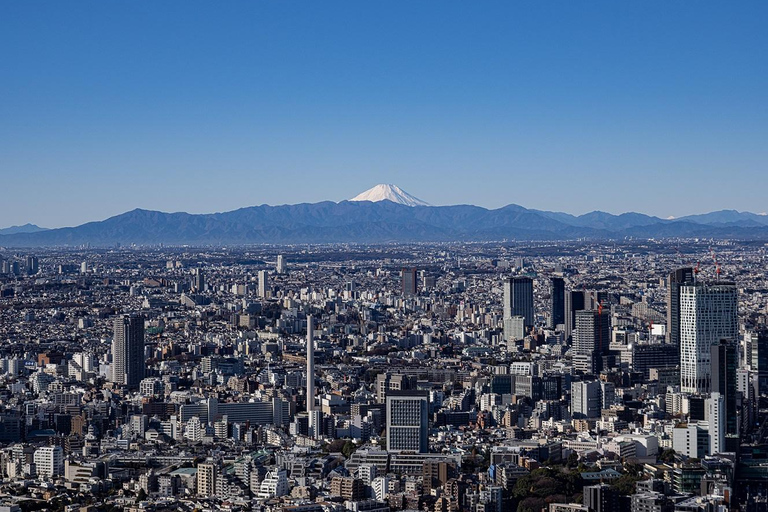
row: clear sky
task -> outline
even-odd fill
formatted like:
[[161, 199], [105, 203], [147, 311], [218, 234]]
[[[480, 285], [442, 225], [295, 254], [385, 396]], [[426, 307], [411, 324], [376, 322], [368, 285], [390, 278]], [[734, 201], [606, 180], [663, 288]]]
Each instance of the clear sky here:
[[137, 207], [167, 211], [212, 212], [259, 204], [277, 204], [347, 199], [379, 182], [392, 183], [433, 204], [471, 203], [493, 208], [511, 203], [578, 214], [597, 209], [616, 213], [631, 210], [667, 217], [727, 208], [760, 212], [768, 210], [768, 1], [523, 1], [233, 1], [61, 1], [7, 0], [0, 3], [0, 227], [28, 222], [54, 227], [99, 220]]

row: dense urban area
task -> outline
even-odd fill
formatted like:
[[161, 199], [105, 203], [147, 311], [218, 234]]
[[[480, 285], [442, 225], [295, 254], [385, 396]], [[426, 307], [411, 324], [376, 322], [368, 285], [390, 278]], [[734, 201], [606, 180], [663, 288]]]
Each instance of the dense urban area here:
[[495, 512], [701, 512], [768, 511], [768, 243], [685, 239], [608, 242], [560, 242], [223, 247], [134, 247], [0, 250], [0, 511], [230, 510], [325, 512], [448, 511]]

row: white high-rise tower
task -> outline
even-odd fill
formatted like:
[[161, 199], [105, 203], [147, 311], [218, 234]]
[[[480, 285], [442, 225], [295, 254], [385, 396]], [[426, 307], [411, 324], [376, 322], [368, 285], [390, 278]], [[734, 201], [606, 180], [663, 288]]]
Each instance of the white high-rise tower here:
[[739, 335], [738, 320], [738, 305], [737, 290], [734, 284], [717, 283], [713, 284], [696, 283], [681, 285], [679, 293], [680, 309], [680, 344], [681, 392], [703, 394], [710, 392], [712, 376], [711, 361], [711, 346], [722, 339], [737, 340]]

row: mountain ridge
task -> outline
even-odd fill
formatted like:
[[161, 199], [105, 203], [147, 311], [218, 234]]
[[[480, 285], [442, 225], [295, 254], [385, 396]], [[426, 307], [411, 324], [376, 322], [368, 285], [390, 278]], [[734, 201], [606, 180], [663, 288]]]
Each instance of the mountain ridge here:
[[472, 205], [432, 206], [409, 206], [386, 200], [373, 202], [348, 200], [336, 203], [331, 201], [272, 206], [266, 204], [241, 208], [227, 212], [196, 214], [181, 212], [168, 213], [138, 208], [100, 221], [93, 221], [77, 226], [30, 232], [0, 235], [0, 247], [74, 246], [86, 244], [97, 246], [112, 246], [116, 244], [157, 244], [180, 245], [300, 243], [369, 243], [437, 241], [560, 240], [582, 238], [596, 239], [698, 237], [710, 238], [768, 239], [768, 217], [746, 212], [715, 212], [669, 220], [629, 211], [618, 215], [597, 211], [577, 216], [565, 213], [529, 209], [513, 203], [494, 210]]

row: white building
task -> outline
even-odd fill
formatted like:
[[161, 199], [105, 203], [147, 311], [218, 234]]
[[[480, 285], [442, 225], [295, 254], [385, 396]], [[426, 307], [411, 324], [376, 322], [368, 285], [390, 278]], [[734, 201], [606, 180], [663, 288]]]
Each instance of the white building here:
[[708, 426], [706, 422], [692, 423], [673, 428], [673, 449], [677, 452], [691, 458], [703, 458], [709, 452], [709, 437]]
[[285, 470], [275, 470], [268, 472], [261, 484], [258, 495], [257, 494], [258, 499], [268, 499], [281, 496], [288, 494], [288, 484]]
[[602, 401], [602, 395], [600, 382], [595, 381], [587, 382], [580, 382], [573, 382], [571, 386], [571, 413], [574, 418], [596, 418], [600, 416]]
[[681, 391], [685, 393], [709, 393], [711, 382], [711, 363], [710, 348], [712, 344], [723, 339], [738, 340], [738, 307], [737, 290], [734, 284], [696, 284], [680, 286], [680, 347], [681, 369]]
[[719, 393], [712, 393], [711, 397], [706, 400], [707, 419], [709, 427], [709, 453], [713, 455], [721, 453], [725, 450], [725, 435], [726, 429], [725, 422], [726, 418], [725, 403], [724, 397]]
[[39, 447], [34, 453], [33, 460], [37, 470], [38, 477], [51, 478], [54, 476], [59, 476], [64, 474], [64, 468], [63, 451], [61, 447], [57, 446]]

